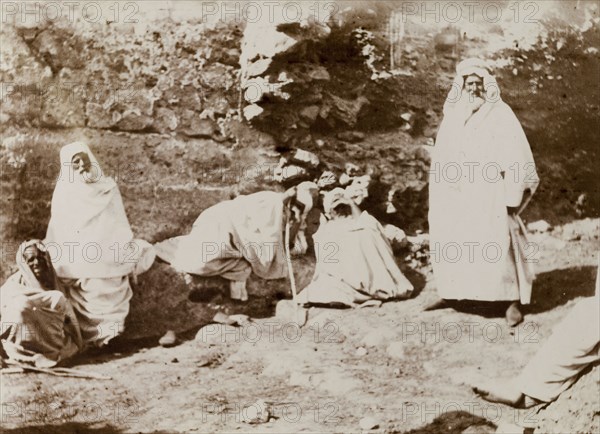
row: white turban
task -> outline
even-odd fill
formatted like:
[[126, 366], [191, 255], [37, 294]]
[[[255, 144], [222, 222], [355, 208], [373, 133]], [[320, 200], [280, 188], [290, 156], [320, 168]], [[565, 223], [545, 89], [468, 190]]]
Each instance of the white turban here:
[[474, 58], [469, 58], [462, 61], [457, 65], [456, 74], [444, 106], [444, 113], [447, 113], [447, 110], [453, 108], [457, 104], [461, 97], [465, 78], [470, 75], [477, 75], [483, 79], [483, 83], [485, 95], [484, 96], [487, 103], [495, 103], [501, 101], [499, 86], [495, 78], [491, 75], [490, 68], [487, 62], [482, 59]]

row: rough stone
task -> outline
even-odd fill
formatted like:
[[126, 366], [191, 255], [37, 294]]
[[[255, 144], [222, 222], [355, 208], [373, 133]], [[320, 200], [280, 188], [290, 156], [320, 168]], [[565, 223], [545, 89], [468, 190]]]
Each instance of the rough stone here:
[[194, 115], [190, 121], [189, 125], [182, 130], [184, 134], [190, 137], [210, 137], [218, 131], [217, 127], [215, 122], [209, 119], [201, 119], [198, 115]]
[[320, 109], [319, 106], [315, 105], [311, 105], [311, 106], [304, 107], [300, 112], [300, 116], [302, 119], [312, 123], [316, 120], [319, 114]]
[[310, 68], [306, 75], [310, 80], [315, 81], [328, 81], [332, 78], [331, 77], [327, 69], [321, 65], [317, 65]]
[[55, 127], [72, 128], [85, 126], [86, 122], [84, 104], [84, 98], [82, 93], [60, 90], [48, 95], [44, 96], [42, 107], [42, 124], [46, 126]]
[[118, 122], [116, 126], [119, 129], [126, 131], [140, 131], [145, 129], [151, 126], [154, 120], [151, 116], [143, 114], [140, 110], [136, 109], [130, 109], [132, 110], [127, 110], [122, 113], [121, 118]]
[[45, 59], [48, 64], [53, 71], [57, 72], [64, 67], [68, 67], [72, 69], [82, 69], [85, 65], [82, 54], [83, 50], [82, 42], [75, 37], [70, 32], [55, 26], [46, 29], [39, 33], [31, 45], [33, 49], [37, 52], [37, 57]]
[[223, 89], [227, 90], [236, 85], [235, 72], [233, 71], [233, 67], [218, 63], [214, 63], [202, 70], [201, 77], [202, 82], [207, 88], [215, 90]]
[[297, 149], [293, 156], [291, 160], [293, 163], [297, 163], [302, 165], [308, 168], [315, 169], [319, 166], [320, 162], [319, 157], [315, 154], [309, 151], [301, 149]]
[[532, 232], [536, 232], [541, 233], [547, 232], [552, 229], [552, 227], [549, 223], [544, 220], [538, 220], [538, 221], [530, 223], [527, 225], [527, 229]]
[[252, 104], [245, 106], [243, 110], [244, 116], [245, 119], [249, 121], [258, 116], [264, 112], [263, 108], [256, 104]]
[[179, 123], [177, 116], [173, 110], [164, 107], [160, 107], [156, 109], [153, 125], [156, 130], [162, 133], [165, 133], [173, 131], [176, 129]]
[[111, 112], [109, 108], [105, 107], [100, 104], [91, 102], [86, 104], [86, 114], [88, 121], [88, 126], [92, 128], [98, 128], [102, 129], [114, 127], [121, 118], [121, 114], [117, 112]]
[[321, 109], [320, 116], [326, 118], [335, 124], [340, 124], [351, 127], [356, 124], [358, 115], [363, 107], [369, 103], [369, 101], [366, 97], [362, 96], [352, 100], [345, 99], [332, 94], [330, 94]]
[[364, 140], [365, 136], [365, 134], [361, 132], [355, 131], [345, 131], [338, 133], [336, 136], [337, 138], [346, 142], [351, 143], [360, 142], [358, 141]]

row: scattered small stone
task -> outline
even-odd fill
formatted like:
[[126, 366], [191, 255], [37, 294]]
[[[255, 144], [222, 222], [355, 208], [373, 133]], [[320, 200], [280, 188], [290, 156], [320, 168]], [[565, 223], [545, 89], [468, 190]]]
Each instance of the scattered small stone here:
[[177, 341], [177, 337], [174, 331], [170, 330], [169, 330], [159, 339], [158, 343], [163, 347], [167, 347], [165, 348], [171, 347], [176, 345]]
[[292, 158], [292, 161], [314, 169], [318, 167], [320, 163], [320, 161], [317, 155], [311, 152], [301, 149], [297, 149], [295, 153]]
[[257, 400], [257, 401], [242, 409], [242, 419], [245, 423], [252, 424], [257, 424], [266, 423], [270, 420], [271, 412], [270, 406], [261, 399]]
[[171, 361], [171, 363], [179, 363], [179, 360], [177, 358], [173, 358]]
[[342, 174], [341, 174], [339, 178], [339, 182], [341, 186], [345, 186], [349, 184], [350, 183], [352, 179], [348, 174], [344, 173]]
[[386, 350], [387, 354], [392, 357], [395, 358], [399, 359], [403, 359], [405, 355], [404, 352], [404, 348], [402, 342], [393, 342], [388, 345], [388, 346]]
[[375, 429], [379, 427], [379, 423], [375, 418], [371, 417], [364, 417], [359, 421], [359, 425], [362, 430], [370, 430]]
[[310, 122], [312, 122], [311, 123], [315, 121], [318, 115], [320, 110], [319, 106], [315, 105], [311, 105], [311, 106], [306, 107], [301, 110], [300, 113], [301, 118]]
[[366, 355], [368, 353], [367, 349], [363, 347], [358, 347], [356, 351], [356, 356], [357, 356], [361, 357]]
[[196, 367], [214, 367], [219, 365], [223, 363], [224, 359], [224, 355], [219, 352], [209, 352], [196, 362]]
[[252, 104], [245, 107], [244, 106], [243, 112], [245, 119], [249, 121], [258, 116], [264, 112], [264, 109], [256, 104]]
[[249, 316], [244, 314], [235, 314], [229, 316], [229, 320], [232, 321], [232, 324], [242, 326], [247, 324], [251, 322], [251, 320]]
[[224, 324], [231, 325], [235, 324], [235, 322], [231, 317], [227, 315], [222, 312], [217, 312], [213, 318], [213, 321], [220, 324]]
[[196, 343], [211, 346], [217, 346], [227, 344], [239, 343], [240, 340], [239, 329], [233, 325], [215, 323], [209, 324], [199, 329], [195, 337]]
[[299, 180], [307, 176], [308, 172], [305, 168], [295, 165], [287, 165], [284, 167], [276, 167], [274, 170], [273, 177], [275, 181], [279, 182]]
[[345, 172], [348, 176], [352, 177], [357, 176], [361, 173], [361, 171], [360, 167], [355, 164], [351, 163], [346, 163], [345, 166]]
[[336, 137], [340, 140], [351, 143], [355, 143], [360, 141], [364, 139], [365, 138], [365, 134], [361, 132], [355, 131], [345, 131], [337, 134]]
[[384, 233], [390, 244], [402, 244], [406, 239], [406, 235], [404, 231], [396, 226], [387, 223], [384, 227]]
[[527, 225], [527, 229], [531, 232], [535, 232], [542, 233], [550, 231], [552, 227], [547, 221], [543, 220], [538, 220], [538, 221], [530, 223]]

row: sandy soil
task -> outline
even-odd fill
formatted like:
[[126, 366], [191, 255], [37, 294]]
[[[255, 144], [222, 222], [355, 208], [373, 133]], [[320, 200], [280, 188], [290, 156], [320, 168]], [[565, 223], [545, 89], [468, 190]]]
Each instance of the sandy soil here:
[[[271, 317], [276, 300], [288, 291], [286, 281], [271, 282], [268, 288], [253, 284], [249, 305], [234, 305], [219, 294], [209, 303], [196, 304], [208, 320], [215, 311], [256, 313], [254, 321], [244, 328], [209, 324], [193, 339], [198, 326], [181, 335], [182, 343], [170, 349], [158, 346], [156, 337], [118, 342], [106, 350], [81, 356], [75, 363], [77, 368], [113, 377], [109, 380], [86, 380], [35, 374], [2, 375], [2, 423], [5, 433], [152, 432], [360, 432], [360, 419], [372, 416], [379, 427], [372, 432], [424, 433], [494, 432], [495, 425], [510, 424], [533, 428], [551, 416], [533, 409], [520, 411], [482, 401], [471, 392], [469, 385], [486, 378], [514, 377], [550, 334], [552, 328], [580, 297], [593, 294], [600, 220], [580, 220], [532, 237], [539, 246], [538, 276], [534, 289], [534, 304], [528, 307], [524, 324], [509, 330], [500, 313], [479, 314], [449, 310], [422, 312], [423, 305], [434, 297], [434, 283], [429, 267], [410, 275], [423, 289], [411, 300], [387, 303], [378, 308], [351, 310], [311, 309], [308, 324], [302, 328]], [[271, 418], [264, 424], [248, 424], [243, 419], [262, 407], [269, 407]], [[598, 409], [598, 402], [572, 403], [572, 411], [598, 415], [585, 406]], [[305, 279], [311, 264], [299, 263], [300, 279]]]

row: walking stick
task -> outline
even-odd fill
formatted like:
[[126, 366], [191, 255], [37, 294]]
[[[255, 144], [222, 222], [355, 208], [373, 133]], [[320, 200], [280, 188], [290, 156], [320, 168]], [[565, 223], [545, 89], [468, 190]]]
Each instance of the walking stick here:
[[44, 373], [51, 375], [64, 377], [79, 378], [105, 380], [111, 380], [111, 377], [75, 369], [58, 367], [50, 368], [42, 368], [29, 365], [18, 362], [11, 361], [8, 368], [3, 368], [0, 372], [4, 374], [8, 374], [21, 373], [29, 371], [33, 372]]
[[291, 288], [294, 303], [298, 306], [297, 299], [297, 295], [296, 284], [292, 265], [290, 249], [289, 245], [290, 243], [290, 219], [291, 211], [289, 203], [288, 206], [288, 217], [286, 218], [285, 235], [285, 247], [286, 259]]
[[300, 326], [304, 325], [307, 320], [307, 313], [298, 303], [296, 283], [292, 264], [290, 248], [290, 221], [289, 217], [291, 214], [291, 209], [288, 203], [287, 208], [288, 211], [286, 220], [284, 241], [285, 245], [285, 254], [293, 300], [292, 301], [293, 306], [292, 308], [292, 312], [285, 306], [289, 306], [289, 301], [285, 300], [281, 300], [278, 304], [276, 311], [276, 316], [287, 318], [292, 315], [295, 322]]

